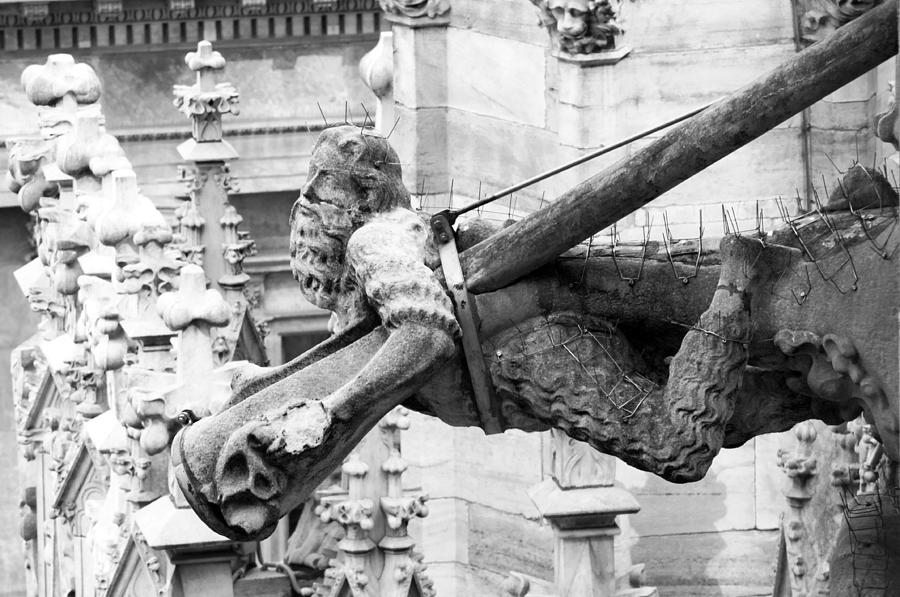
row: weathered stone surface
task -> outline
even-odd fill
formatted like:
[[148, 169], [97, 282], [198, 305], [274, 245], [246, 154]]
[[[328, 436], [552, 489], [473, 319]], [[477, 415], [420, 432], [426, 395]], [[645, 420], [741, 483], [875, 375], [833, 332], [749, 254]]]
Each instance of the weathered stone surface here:
[[[546, 106], [543, 90], [544, 82], [544, 49], [533, 45], [511, 41], [499, 45], [494, 37], [466, 30], [452, 28], [447, 31], [447, 96], [446, 105], [451, 108], [500, 119], [508, 123], [520, 123], [538, 127], [544, 127]], [[504, 76], [497, 76], [501, 71]]]
[[416, 485], [426, 487], [433, 498], [456, 498], [468, 503], [477, 503], [491, 509], [536, 520], [539, 516], [524, 489], [541, 481], [543, 472], [540, 458], [521, 458], [522, 454], [541, 455], [543, 434], [528, 434], [515, 430], [489, 437], [476, 428], [454, 428], [433, 417], [415, 415], [414, 424], [404, 437], [404, 451], [412, 467], [408, 477]]
[[[829, 360], [839, 376], [846, 371], [836, 360], [838, 352], [867, 368], [891, 374], [873, 358], [897, 348], [890, 331], [881, 344], [858, 344], [859, 352], [848, 352], [863, 322], [844, 315], [845, 329], [795, 342], [785, 327], [817, 327], [807, 318], [840, 304], [825, 288], [804, 313], [790, 291], [805, 276], [790, 265], [800, 256], [788, 232], [779, 234], [777, 247], [738, 237], [725, 238], [718, 254], [720, 266], [695, 269], [679, 264], [673, 278], [662, 262], [647, 267], [650, 279], [632, 290], [664, 293], [665, 300], [643, 304], [633, 296], [618, 314], [607, 293], [593, 312], [588, 304], [612, 279], [587, 274], [585, 263], [578, 264], [580, 283], [560, 286], [561, 266], [480, 299], [492, 373], [506, 426], [530, 430], [556, 427], [630, 463], [676, 482], [702, 479], [717, 451], [815, 415], [834, 422], [855, 413], [863, 400], [888, 435], [898, 422], [885, 410], [896, 398], [889, 381], [885, 387], [849, 372], [861, 385], [842, 380], [845, 400], [837, 406], [810, 400], [809, 395], [840, 401], [836, 393], [822, 385], [802, 355]], [[184, 430], [174, 452], [181, 482], [204, 517], [220, 532], [243, 538], [269, 530], [280, 512], [287, 511], [383, 411], [409, 396], [410, 404], [456, 425], [477, 424], [458, 354], [452, 357], [445, 342], [456, 332], [446, 302], [423, 262], [434, 263], [428, 239], [408, 206], [395, 155], [381, 139], [347, 126], [327, 132], [317, 144], [304, 194], [295, 207], [292, 242], [293, 266], [308, 299], [337, 313], [339, 335], [292, 364], [248, 381], [232, 402], [233, 408]], [[843, 242], [852, 242], [859, 273], [870, 272], [866, 284], [892, 283], [889, 277], [871, 273], [888, 266], [867, 253], [863, 239], [848, 231]], [[691, 311], [673, 319], [660, 311], [672, 308], [672, 285], [688, 293]], [[363, 336], [376, 314], [383, 327]], [[852, 229], [854, 220], [848, 215], [836, 225]], [[850, 302], [841, 313], [859, 313], [859, 306]], [[650, 332], [654, 338], [653, 349], [642, 343]], [[863, 293], [837, 295], [852, 302]], [[445, 364], [438, 376], [431, 373], [437, 364]], [[755, 524], [751, 507], [746, 526]], [[618, 319], [617, 328], [602, 317]]]
[[[755, 484], [754, 479], [756, 467], [753, 444], [739, 448], [720, 451], [703, 480], [689, 484], [674, 484], [620, 463], [617, 473], [617, 481], [633, 494], [642, 507], [640, 512], [629, 517], [633, 539], [640, 541], [647, 537], [706, 532], [718, 532], [756, 528], [755, 512], [756, 508]], [[778, 496], [780, 502], [780, 483]]]
[[448, 81], [447, 43], [448, 44], [446, 27], [440, 27], [417, 29], [398, 25], [394, 30], [393, 40], [394, 54], [394, 98], [397, 103], [408, 108], [426, 108], [441, 107], [445, 106]]
[[547, 47], [547, 33], [541, 29], [537, 11], [525, 5], [523, 9], [523, 0], [497, 0], [488, 5], [478, 0], [454, 0], [450, 23], [451, 27], [470, 30], [494, 36], [502, 40], [513, 40], [532, 44], [543, 48]]
[[701, 0], [697, 1], [677, 0], [665, 3], [627, 3], [621, 12], [620, 19], [625, 30], [623, 42], [640, 51], [656, 52], [701, 50], [724, 47], [761, 46], [792, 43], [793, 33], [791, 7], [788, 3], [772, 3], [765, 0]]
[[769, 530], [778, 528], [782, 511], [783, 488], [784, 482], [783, 473], [770, 463], [776, 462], [777, 451], [786, 444], [790, 431], [779, 434], [771, 434], [760, 436], [754, 439], [755, 457], [755, 528], [762, 530]]
[[745, 597], [749, 595], [771, 595], [773, 580], [772, 560], [777, 546], [777, 533], [772, 531], [740, 532], [732, 532], [684, 534], [643, 538], [632, 547], [632, 554], [636, 561], [647, 562], [647, 583], [657, 585], [662, 596], [685, 597]]
[[526, 571], [533, 576], [546, 579], [553, 578], [553, 535], [549, 525], [541, 525], [535, 521], [504, 513], [499, 513], [491, 508], [478, 504], [471, 504], [468, 508], [468, 526], [470, 530], [468, 554], [468, 563], [472, 566], [496, 573], [513, 570]]

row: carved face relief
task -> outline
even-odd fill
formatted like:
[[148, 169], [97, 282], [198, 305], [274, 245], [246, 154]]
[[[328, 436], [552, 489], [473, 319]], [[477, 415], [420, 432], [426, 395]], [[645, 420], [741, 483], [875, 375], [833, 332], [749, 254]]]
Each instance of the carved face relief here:
[[581, 37], [587, 32], [588, 26], [587, 22], [590, 14], [590, 10], [587, 0], [551, 0], [549, 7], [556, 21], [556, 26], [559, 33], [572, 38]]
[[623, 31], [616, 24], [616, 10], [610, 0], [531, 0], [539, 9], [542, 24], [548, 28], [554, 43], [558, 43], [561, 51], [571, 54], [587, 54], [615, 48], [615, 36]]
[[409, 207], [409, 196], [403, 184], [398, 157], [385, 139], [353, 126], [327, 128], [317, 140], [310, 161], [307, 181], [292, 210], [290, 248], [292, 270], [300, 285], [304, 297], [321, 308], [335, 310], [341, 296], [347, 289], [345, 258], [346, 245], [352, 233], [377, 214], [398, 206]]

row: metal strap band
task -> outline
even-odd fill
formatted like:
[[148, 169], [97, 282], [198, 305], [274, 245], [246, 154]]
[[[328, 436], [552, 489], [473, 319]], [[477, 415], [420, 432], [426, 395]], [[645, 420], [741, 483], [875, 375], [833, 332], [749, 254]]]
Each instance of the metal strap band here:
[[474, 297], [468, 292], [460, 262], [453, 229], [445, 211], [432, 216], [431, 225], [438, 248], [445, 280], [450, 291], [455, 310], [456, 317], [462, 331], [462, 347], [474, 393], [475, 405], [483, 430], [488, 434], [500, 433], [503, 429], [495, 408], [496, 402], [489, 370], [483, 355], [479, 332], [480, 322]]

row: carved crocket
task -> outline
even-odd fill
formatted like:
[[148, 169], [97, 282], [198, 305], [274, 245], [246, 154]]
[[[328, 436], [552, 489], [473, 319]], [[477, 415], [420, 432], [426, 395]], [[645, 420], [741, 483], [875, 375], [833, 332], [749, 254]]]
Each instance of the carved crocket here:
[[[678, 483], [701, 479], [719, 450], [815, 416], [834, 423], [857, 415], [862, 407], [880, 427], [887, 452], [897, 457], [897, 378], [896, 278], [893, 262], [872, 250], [868, 243], [898, 244], [890, 234], [896, 213], [891, 209], [865, 222], [854, 214], [816, 215], [811, 221], [763, 240], [729, 236], [701, 265], [654, 257], [650, 246], [640, 259], [567, 256], [505, 288], [475, 297], [482, 317], [481, 338], [503, 426], [535, 431], [555, 427], [637, 467]], [[335, 314], [335, 334], [285, 366], [249, 372], [236, 381], [234, 397], [222, 412], [195, 422], [176, 436], [172, 451], [177, 479], [196, 512], [215, 530], [238, 540], [266, 535], [335, 469], [371, 427], [400, 402], [458, 426], [480, 425], [459, 340], [459, 328], [439, 270], [428, 225], [411, 208], [396, 155], [384, 138], [350, 126], [324, 130], [313, 151], [307, 181], [291, 215], [291, 261], [304, 297]], [[461, 248], [491, 232], [484, 224], [458, 231]], [[641, 280], [629, 284], [621, 269], [640, 265]], [[844, 228], [839, 243], [822, 241], [835, 226]], [[882, 313], [889, 326], [875, 320], [865, 310]], [[845, 281], [852, 266], [856, 291]]]

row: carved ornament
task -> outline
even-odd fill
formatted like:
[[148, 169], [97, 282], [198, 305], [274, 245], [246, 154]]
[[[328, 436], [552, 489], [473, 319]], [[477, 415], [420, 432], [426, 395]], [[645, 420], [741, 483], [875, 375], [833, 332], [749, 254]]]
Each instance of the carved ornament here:
[[801, 31], [806, 42], [811, 42], [819, 41], [840, 27], [850, 22], [880, 4], [882, 0], [809, 0], [799, 2], [800, 6], [806, 8], [801, 17]]
[[549, 32], [554, 48], [565, 54], [576, 55], [591, 54], [616, 49], [616, 36], [624, 32], [617, 23], [618, 1], [614, 0], [530, 0], [538, 9], [541, 23]]
[[449, 0], [378, 0], [382, 10], [386, 13], [414, 19], [419, 18], [425, 18], [434, 19], [449, 13], [451, 7]]

